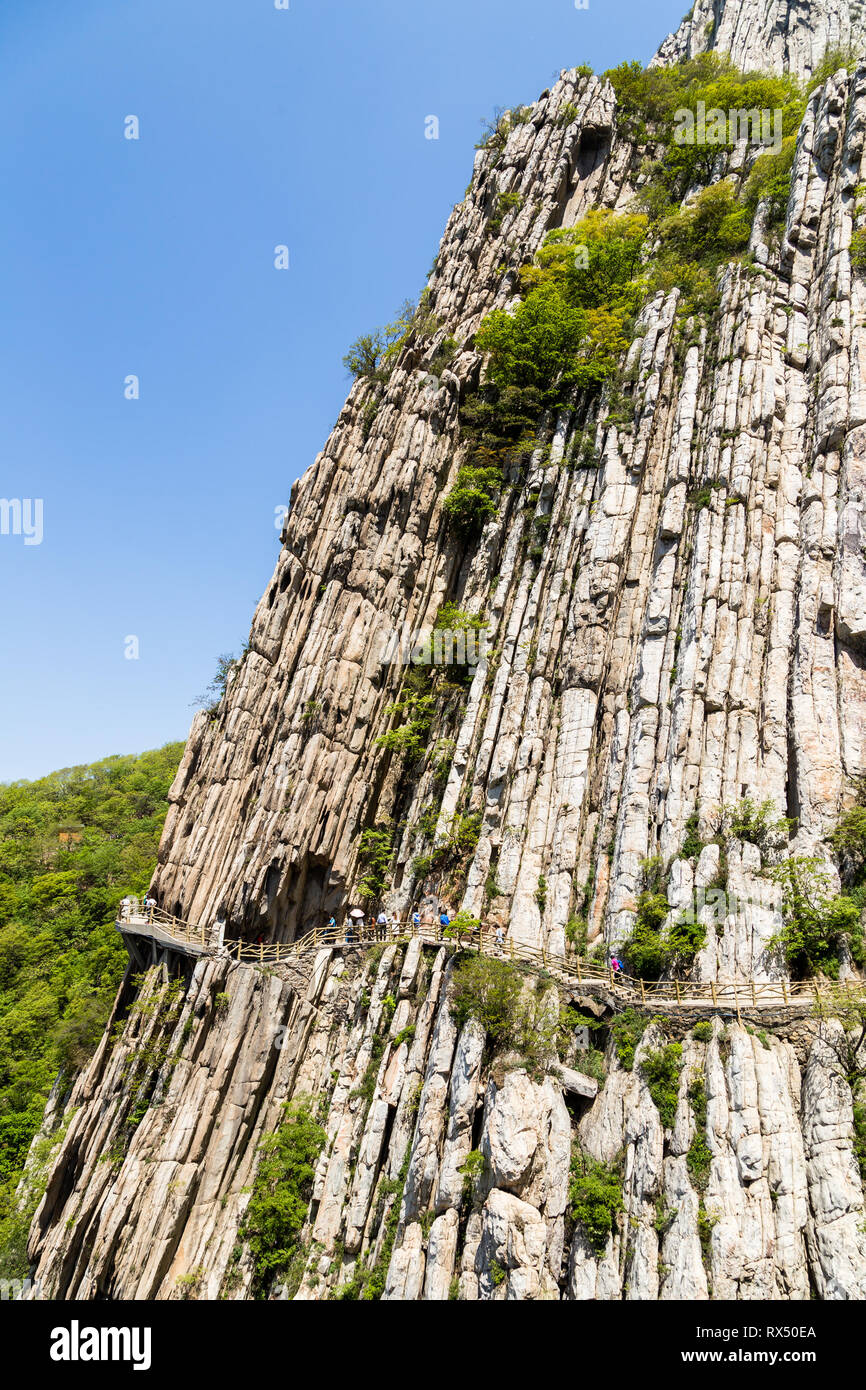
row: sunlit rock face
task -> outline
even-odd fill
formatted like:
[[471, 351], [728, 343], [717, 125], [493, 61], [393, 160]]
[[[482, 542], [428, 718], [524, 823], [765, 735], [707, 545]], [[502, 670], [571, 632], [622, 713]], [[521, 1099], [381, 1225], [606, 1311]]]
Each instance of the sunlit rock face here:
[[[347, 1288], [360, 1271], [376, 1271], [385, 1300], [792, 1299], [862, 1299], [866, 1294], [865, 1200], [854, 1152], [852, 1094], [829, 1035], [802, 1021], [769, 1037], [753, 1025], [714, 1021], [710, 1037], [682, 1036], [682, 1070], [665, 1129], [640, 1062], [668, 1041], [654, 1023], [643, 1033], [631, 1071], [620, 1064], [612, 1041], [605, 1047], [603, 1085], [573, 1067], [527, 1068], [518, 1055], [491, 1065], [477, 1023], [457, 1027], [449, 1003], [455, 966], [444, 949], [388, 945], [378, 960], [319, 952], [301, 981], [222, 961], [200, 962], [182, 1003], [168, 1003], [159, 968], [150, 972], [115, 1043], [106, 1041], [70, 1096], [65, 1132], [29, 1239], [37, 1295], [57, 1299], [247, 1298], [255, 1294], [255, 1267], [242, 1234], [262, 1141], [280, 1122], [285, 1101], [310, 1096], [327, 1137], [316, 1167], [299, 1268], [288, 1292], [297, 1299], [324, 1300]], [[572, 1219], [568, 1187], [574, 1146], [586, 1159], [609, 1166], [620, 1193], [616, 1221], [599, 1249]], [[701, 1177], [689, 1157], [699, 1125], [708, 1152]], [[695, 1107], [695, 1082], [704, 1086], [705, 1116]]]
[[[249, 647], [217, 709], [197, 716], [172, 795], [154, 887], [160, 905], [220, 935], [291, 942], [357, 897], [364, 828], [395, 826], [384, 905], [402, 913], [437, 888], [417, 859], [431, 849], [417, 828], [432, 804], [444, 826], [474, 815], [476, 831], [451, 900], [562, 966], [569, 918], [583, 902], [590, 947], [617, 948], [633, 928], [643, 860], [657, 854], [669, 868], [668, 899], [679, 909], [724, 874], [734, 902], [711, 926], [693, 968], [696, 980], [745, 983], [785, 976], [772, 942], [779, 915], [756, 845], [738, 842], [681, 855], [689, 824], [746, 795], [798, 820], [788, 850], [829, 860], [825, 837], [866, 765], [866, 295], [850, 254], [864, 169], [866, 67], [832, 76], [811, 95], [799, 135], [786, 226], [778, 247], [755, 221], [748, 261], [723, 269], [719, 309], [701, 320], [678, 317], [676, 289], [644, 304], [621, 373], [624, 402], [586, 401], [540, 423], [536, 454], [472, 545], [454, 536], [443, 507], [465, 453], [459, 413], [484, 369], [471, 338], [491, 309], [514, 302], [518, 275], [553, 228], [574, 226], [590, 209], [630, 207], [647, 151], [634, 146], [608, 83], [570, 70], [496, 143], [478, 151], [470, 190], [449, 219], [429, 286], [430, 321], [406, 341], [386, 382], [357, 381], [322, 453], [295, 486], [275, 574], [253, 618]], [[452, 955], [411, 943], [370, 958], [323, 951], [302, 971], [264, 974], [221, 958], [201, 961], [173, 1012], [153, 970], [113, 1042], [108, 1036], [69, 1100], [67, 1130], [31, 1233], [31, 1259], [46, 1297], [250, 1297], [255, 1272], [241, 1231], [262, 1138], [278, 1125], [286, 1099], [312, 1095], [326, 1133], [307, 1220], [298, 1298], [323, 1299], [372, 1269], [385, 1299], [858, 1299], [866, 1296], [863, 1191], [854, 1148], [854, 1103], [831, 1026], [781, 1018], [766, 1038], [735, 1016], [700, 1040], [681, 1028], [682, 1068], [667, 1129], [640, 1067], [643, 1055], [666, 1044], [653, 1024], [628, 1070], [604, 1036], [603, 1086], [571, 1055], [546, 1068], [491, 1061], [478, 1025], [457, 1026], [450, 1008]], [[714, 47], [744, 66], [807, 74], [862, 24], [854, 4], [699, 3], [658, 55], [667, 63]], [[380, 660], [388, 634], [429, 630], [444, 601], [483, 617], [492, 654], [444, 707], [429, 742], [444, 751], [412, 768], [378, 739], [391, 728], [404, 668]], [[617, 1171], [620, 1210], [601, 1249], [573, 1221], [568, 1191], [572, 1147]], [[698, 1181], [693, 1157], [702, 1080], [705, 1158]]]
[[802, 78], [809, 78], [821, 62], [828, 50], [845, 49], [863, 39], [866, 32], [866, 10], [858, 0], [737, 0], [698, 0], [676, 31], [665, 40], [656, 57], [656, 62], [673, 63], [710, 51], [728, 54], [739, 68], [792, 73]]
[[[459, 409], [483, 368], [470, 340], [487, 311], [513, 301], [518, 267], [530, 260], [551, 228], [572, 225], [594, 207], [625, 208], [633, 198], [643, 153], [620, 134], [613, 89], [598, 79], [566, 72], [497, 150], [479, 150], [471, 190], [449, 219], [428, 291], [435, 333], [410, 339], [385, 385], [358, 381], [322, 454], [295, 487], [278, 567], [254, 618], [249, 647], [215, 715], [198, 715], [172, 795], [155, 887], [160, 904], [218, 933], [290, 941], [350, 901], [361, 875], [358, 840], [365, 826], [397, 824], [386, 907], [404, 912], [431, 887], [414, 864], [428, 850], [417, 827], [433, 805], [447, 828], [458, 814], [480, 817], [480, 833], [460, 889], [463, 905], [476, 915], [483, 905], [520, 940], [562, 952], [569, 913], [590, 882], [590, 940], [622, 941], [630, 929], [645, 856], [676, 860], [689, 817], [748, 795], [799, 818], [798, 852], [817, 852], [866, 756], [866, 601], [862, 504], [864, 485], [863, 282], [852, 273], [849, 251], [863, 157], [866, 75], [836, 75], [811, 97], [800, 135], [782, 250], [765, 246], [757, 219], [751, 263], [724, 271], [719, 312], [700, 322], [677, 318], [677, 290], [646, 303], [624, 365], [625, 414], [585, 404], [541, 424], [536, 460], [503, 496], [498, 513], [470, 547], [452, 535], [442, 509], [462, 459]], [[405, 668], [379, 660], [388, 633], [428, 631], [445, 600], [484, 618], [491, 656], [442, 714], [429, 741], [448, 748], [443, 789], [431, 764], [415, 772], [378, 740], [390, 727]], [[729, 920], [702, 967], [729, 979], [772, 975], [773, 903]], [[745, 851], [733, 865], [739, 895], [760, 897], [758, 866]], [[435, 376], [428, 369], [447, 336], [464, 345]], [[490, 226], [502, 193], [523, 200]]]

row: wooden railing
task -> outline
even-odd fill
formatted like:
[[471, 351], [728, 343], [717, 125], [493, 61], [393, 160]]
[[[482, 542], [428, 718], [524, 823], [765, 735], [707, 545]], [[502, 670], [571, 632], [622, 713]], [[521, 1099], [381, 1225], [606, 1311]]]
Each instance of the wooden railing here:
[[[289, 943], [253, 943], [242, 940], [225, 941], [221, 950], [233, 960], [263, 967], [289, 963], [322, 949], [354, 948], [369, 949], [386, 943], [407, 942], [416, 937], [429, 946], [447, 944], [474, 949], [501, 959], [524, 962], [579, 983], [604, 984], [622, 999], [648, 1007], [671, 1004], [738, 1011], [753, 1008], [819, 1005], [827, 986], [818, 981], [792, 982], [787, 980], [735, 982], [645, 981], [581, 957], [567, 944], [564, 953], [553, 953], [547, 948], [509, 939], [498, 945], [493, 928], [447, 937], [438, 922], [406, 923], [395, 921], [387, 928], [348, 925], [336, 929], [318, 928]], [[178, 945], [216, 951], [208, 942], [206, 930], [157, 909], [117, 918], [118, 928], [151, 936], [154, 926], [161, 935], [171, 937]], [[835, 986], [858, 998], [866, 993], [866, 981], [848, 980]]]
[[152, 928], [158, 928], [160, 935], [170, 937], [179, 945], [194, 945], [200, 949], [208, 947], [207, 932], [203, 925], [197, 926], [176, 917], [158, 908], [145, 909], [142, 904], [128, 912], [121, 903], [116, 922], [117, 927], [123, 931], [134, 931], [146, 935], [154, 935]]

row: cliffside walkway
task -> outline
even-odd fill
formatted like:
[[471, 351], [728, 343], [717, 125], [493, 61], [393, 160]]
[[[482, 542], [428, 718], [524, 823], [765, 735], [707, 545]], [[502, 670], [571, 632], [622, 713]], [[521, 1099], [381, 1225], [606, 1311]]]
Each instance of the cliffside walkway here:
[[[787, 1008], [808, 1009], [820, 1008], [828, 986], [821, 981], [793, 982], [784, 979], [740, 982], [644, 981], [582, 958], [567, 945], [564, 955], [510, 939], [499, 948], [493, 930], [483, 928], [470, 936], [445, 937], [438, 923], [425, 922], [416, 928], [410, 923], [396, 923], [385, 932], [365, 927], [317, 929], [290, 943], [253, 943], [231, 939], [218, 948], [209, 943], [207, 929], [158, 910], [119, 913], [116, 924], [122, 935], [148, 939], [157, 947], [173, 949], [192, 956], [221, 956], [260, 967], [288, 964], [321, 949], [364, 949], [418, 938], [432, 948], [446, 943], [470, 948], [501, 959], [529, 963], [573, 983], [604, 986], [624, 1003], [650, 1008], [660, 1005], [700, 1008], [708, 1012]], [[866, 982], [848, 980], [840, 984], [849, 995], [866, 997]]]

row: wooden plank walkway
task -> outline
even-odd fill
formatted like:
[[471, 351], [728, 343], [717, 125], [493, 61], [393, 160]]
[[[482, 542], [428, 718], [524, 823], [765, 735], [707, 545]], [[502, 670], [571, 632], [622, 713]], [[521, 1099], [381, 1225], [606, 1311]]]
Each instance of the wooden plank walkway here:
[[[734, 982], [644, 981], [585, 959], [567, 947], [564, 954], [553, 954], [549, 949], [508, 940], [499, 948], [493, 930], [485, 929], [460, 939], [444, 937], [438, 923], [422, 923], [420, 927], [398, 922], [383, 933], [369, 927], [340, 928], [333, 932], [321, 927], [291, 943], [251, 943], [240, 940], [224, 942], [221, 953], [236, 961], [261, 967], [288, 964], [321, 949], [368, 949], [391, 942], [407, 943], [416, 936], [431, 948], [448, 943], [473, 949], [498, 958], [527, 963], [578, 984], [607, 986], [621, 1001], [648, 1008], [660, 1005], [725, 1012], [769, 1008], [808, 1008], [818, 1006], [827, 987], [818, 981], [792, 982], [787, 980]], [[123, 907], [116, 923], [119, 932], [144, 937], [194, 956], [219, 954], [216, 947], [208, 943], [206, 929], [157, 910], [123, 914]], [[866, 996], [866, 981], [846, 980], [841, 987], [850, 995]]]

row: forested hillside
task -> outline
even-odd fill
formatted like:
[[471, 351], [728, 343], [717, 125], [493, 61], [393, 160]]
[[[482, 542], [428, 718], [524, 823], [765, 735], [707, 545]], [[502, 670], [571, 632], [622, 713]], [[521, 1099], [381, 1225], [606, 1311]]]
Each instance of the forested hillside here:
[[182, 742], [136, 756], [112, 757], [91, 765], [62, 770], [37, 781], [0, 785], [0, 1247], [8, 1241], [10, 1205], [31, 1140], [40, 1124], [46, 1098], [59, 1071], [69, 1076], [86, 1060], [101, 1035], [126, 962], [126, 952], [113, 924], [117, 900], [127, 892], [144, 890], [153, 872], [169, 787], [181, 757]]

